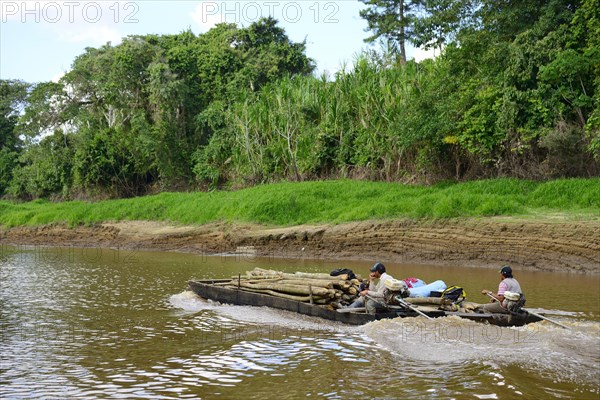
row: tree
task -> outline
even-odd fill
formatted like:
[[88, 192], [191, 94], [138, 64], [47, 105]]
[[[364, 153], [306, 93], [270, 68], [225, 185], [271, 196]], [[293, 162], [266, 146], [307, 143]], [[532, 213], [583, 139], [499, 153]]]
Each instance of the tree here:
[[305, 75], [310, 74], [315, 68], [313, 60], [305, 56], [306, 42], [293, 43], [286, 35], [284, 29], [277, 26], [277, 20], [269, 17], [261, 19], [247, 28], [238, 30], [235, 36], [235, 47], [238, 52], [243, 63], [243, 67], [238, 71], [233, 82], [237, 90], [246, 86], [255, 92], [266, 84], [286, 76]]
[[[199, 171], [213, 171], [197, 164], [216, 159], [212, 149], [203, 152], [214, 135], [222, 135], [215, 143], [227, 143], [227, 133], [221, 131], [228, 107], [244, 93], [255, 93], [269, 83], [286, 76], [309, 75], [314, 69], [313, 61], [305, 56], [305, 42], [293, 43], [273, 18], [265, 18], [243, 29], [231, 24], [221, 24], [204, 34], [196, 35], [189, 30], [173, 35], [136, 35], [125, 38], [116, 47], [108, 43], [98, 48], [88, 48], [74, 60], [71, 70], [58, 82], [40, 82], [27, 91], [27, 105], [21, 114], [10, 111], [0, 123], [2, 145], [15, 142], [18, 135], [9, 136], [18, 120], [17, 129], [30, 140], [20, 160], [21, 167], [14, 179], [13, 192], [22, 197], [50, 196], [53, 189], [62, 194], [107, 192], [112, 196], [132, 196], [147, 193], [148, 189], [183, 188], [195, 181]], [[0, 170], [12, 169], [17, 161], [16, 153], [3, 151], [0, 156]], [[57, 178], [50, 179], [43, 171], [52, 171]], [[0, 180], [0, 190], [5, 187], [8, 178]]]
[[51, 133], [58, 129], [65, 130], [69, 124], [73, 114], [68, 113], [75, 111], [66, 92], [64, 87], [61, 83], [51, 82], [41, 82], [31, 86], [28, 92], [26, 106], [23, 113], [20, 117], [19, 125], [19, 129], [24, 136], [29, 140], [37, 141], [44, 135]]
[[414, 35], [412, 42], [417, 46], [422, 46], [426, 49], [434, 48], [441, 49], [448, 43], [455, 41], [457, 33], [462, 30], [471, 28], [477, 24], [477, 1], [473, 0], [423, 0], [421, 14], [414, 22]]
[[71, 179], [73, 156], [73, 149], [70, 136], [58, 130], [51, 135], [46, 136], [38, 143], [30, 144], [26, 152], [22, 153], [19, 158], [19, 164], [14, 170], [14, 178], [11, 183], [8, 192], [14, 196], [27, 199], [57, 195], [63, 196], [67, 195], [71, 186]]
[[19, 116], [25, 105], [29, 84], [16, 80], [0, 80], [0, 196], [4, 193], [10, 182], [13, 175], [13, 170], [17, 164], [17, 160], [18, 154], [22, 151], [21, 147], [22, 143], [16, 128]]
[[360, 11], [360, 16], [368, 22], [368, 30], [372, 31], [373, 35], [364, 40], [369, 43], [382, 39], [384, 39], [399, 53], [401, 65], [406, 63], [406, 41], [412, 41], [415, 37], [414, 24], [418, 17], [422, 4], [422, 0], [360, 0], [369, 7]]
[[[454, 136], [456, 144], [486, 167], [496, 166], [497, 173], [528, 177], [571, 176], [594, 171], [594, 167], [585, 151], [586, 144], [593, 152], [594, 134], [589, 122], [593, 119], [595, 104], [594, 66], [598, 66], [597, 46], [589, 46], [588, 32], [594, 32], [594, 2], [559, 0], [522, 0], [518, 1], [470, 0], [451, 2], [443, 0], [427, 0], [425, 9], [428, 16], [418, 22], [417, 30], [429, 31], [429, 35], [420, 35], [422, 42], [447, 44], [442, 55], [450, 65], [453, 81], [459, 82], [455, 114], [459, 116], [459, 129]], [[445, 2], [455, 7], [444, 8]], [[584, 129], [589, 131], [587, 139]]]
[[597, 161], [600, 161], [600, 10], [596, 0], [583, 0], [581, 6], [576, 12], [572, 22], [572, 34], [571, 38], [573, 47], [579, 47], [580, 57], [587, 61], [592, 69], [591, 73], [587, 78], [593, 80], [593, 87], [584, 95], [592, 97], [593, 109], [589, 114], [585, 128], [587, 137], [589, 141], [588, 149]]

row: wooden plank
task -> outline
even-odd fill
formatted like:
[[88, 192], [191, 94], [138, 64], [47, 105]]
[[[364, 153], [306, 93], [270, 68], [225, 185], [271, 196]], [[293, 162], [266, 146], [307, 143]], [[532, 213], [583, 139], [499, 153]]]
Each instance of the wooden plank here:
[[366, 312], [366, 308], [364, 307], [357, 307], [355, 308], [345, 308], [337, 309], [336, 311], [339, 313], [360, 313], [360, 312], [364, 313]]

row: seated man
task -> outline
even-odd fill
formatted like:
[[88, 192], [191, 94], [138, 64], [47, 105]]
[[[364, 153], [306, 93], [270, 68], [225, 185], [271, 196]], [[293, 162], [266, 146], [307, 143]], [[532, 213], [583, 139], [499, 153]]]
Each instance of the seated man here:
[[393, 279], [386, 271], [385, 266], [381, 263], [377, 262], [370, 270], [369, 282], [369, 287], [363, 290], [359, 293], [360, 297], [348, 307], [353, 308], [366, 307], [368, 313], [373, 314], [379, 309], [384, 309], [384, 299], [385, 281], [389, 279]]
[[500, 271], [500, 281], [497, 294], [495, 294], [488, 290], [482, 290], [482, 293], [491, 297], [490, 303], [482, 306], [478, 307], [478, 311], [490, 313], [502, 313], [507, 314], [511, 312], [506, 309], [506, 304], [504, 294], [508, 291], [520, 294], [522, 295], [522, 291], [519, 282], [512, 276], [512, 270], [510, 266], [503, 266]]

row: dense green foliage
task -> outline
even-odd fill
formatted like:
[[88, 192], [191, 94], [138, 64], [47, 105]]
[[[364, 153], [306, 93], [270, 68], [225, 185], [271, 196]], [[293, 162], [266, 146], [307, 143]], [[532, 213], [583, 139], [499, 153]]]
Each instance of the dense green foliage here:
[[[273, 19], [263, 19], [246, 28], [239, 28], [232, 24], [221, 24], [204, 34], [197, 36], [188, 31], [175, 35], [152, 35], [127, 37], [117, 46], [107, 44], [99, 48], [89, 48], [75, 60], [70, 71], [57, 83], [49, 82], [36, 84], [28, 93], [27, 105], [16, 130], [30, 142], [12, 173], [13, 178], [9, 190], [15, 196], [25, 198], [47, 197], [55, 194], [66, 196], [79, 193], [115, 196], [129, 196], [144, 193], [150, 188], [186, 187], [193, 181], [192, 156], [196, 150], [206, 144], [224, 116], [220, 110], [224, 105], [234, 103], [241, 92], [253, 93], [267, 83], [288, 76], [311, 74], [314, 67], [311, 60], [305, 56], [305, 43], [292, 43]], [[5, 86], [18, 88], [21, 83], [7, 82]]]
[[372, 0], [372, 6], [391, 5], [390, 16], [402, 2], [407, 20], [399, 25], [373, 14], [375, 35], [441, 48], [441, 55], [430, 61], [398, 63], [396, 53], [367, 52], [356, 58], [354, 65], [330, 77], [312, 77], [313, 64], [306, 56], [304, 43], [292, 43], [272, 19], [262, 20], [244, 29], [223, 23], [204, 34], [151, 35], [127, 37], [120, 45], [86, 49], [59, 83], [40, 83], [30, 87], [22, 82], [2, 81], [0, 161], [0, 192], [22, 199], [40, 198], [119, 197], [173, 190], [246, 186], [277, 181], [343, 178], [432, 183], [449, 179], [462, 180], [499, 177], [538, 179], [599, 176], [600, 172], [600, 13], [596, 0], [528, 0], [499, 2], [494, 0]]
[[0, 201], [0, 224], [6, 228], [21, 225], [39, 225], [51, 223], [63, 223], [74, 225], [127, 220], [147, 220], [186, 224], [201, 224], [220, 221], [259, 223], [273, 225], [292, 225], [308, 223], [339, 223], [351, 221], [408, 218], [413, 219], [500, 216], [533, 216], [537, 219], [546, 217], [576, 219], [600, 218], [600, 179], [568, 179], [540, 182], [511, 179], [498, 179], [459, 183], [444, 182], [431, 186], [415, 186], [392, 183], [343, 180], [268, 184], [232, 192], [225, 191], [185, 193], [163, 193], [152, 196], [95, 202], [78, 201], [54, 203], [43, 200], [21, 203]]
[[17, 129], [18, 115], [27, 96], [28, 85], [23, 82], [0, 80], [0, 196], [3, 194], [10, 184], [13, 178], [13, 171], [17, 165], [17, 158], [21, 148], [21, 141]]
[[[600, 82], [599, 9], [593, 0], [575, 2], [558, 0], [510, 2], [482, 1], [430, 1], [421, 2], [427, 9], [426, 17], [414, 21], [414, 40], [431, 45], [446, 44], [442, 55], [436, 59], [399, 66], [394, 54], [364, 54], [357, 59], [352, 70], [339, 72], [332, 82], [312, 77], [287, 79], [265, 86], [261, 92], [231, 106], [227, 111], [226, 124], [198, 160], [197, 169], [197, 178], [212, 184], [234, 180], [261, 182], [277, 179], [309, 179], [333, 176], [367, 177], [371, 179], [432, 181], [451, 178], [460, 179], [500, 176], [541, 179], [578, 176], [597, 176], [600, 172], [600, 128], [599, 124]], [[370, 2], [396, 5], [400, 1], [382, 0]]]

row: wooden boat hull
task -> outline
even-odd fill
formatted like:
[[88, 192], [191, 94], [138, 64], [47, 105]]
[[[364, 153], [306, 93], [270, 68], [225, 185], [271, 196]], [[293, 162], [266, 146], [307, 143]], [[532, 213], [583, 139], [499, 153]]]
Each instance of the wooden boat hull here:
[[[352, 325], [362, 325], [377, 320], [401, 317], [415, 317], [419, 315], [415, 312], [410, 310], [401, 309], [374, 314], [360, 313], [342, 313], [320, 306], [273, 296], [214, 285], [218, 280], [212, 281], [189, 281], [187, 286], [200, 297], [228, 304], [264, 307], [269, 307], [294, 312], [304, 315], [316, 317]], [[477, 321], [486, 321], [493, 325], [504, 326], [518, 326], [542, 320], [530, 314], [520, 318], [506, 314], [488, 314], [447, 312], [440, 310], [429, 310], [424, 313], [433, 318], [453, 315]]]

